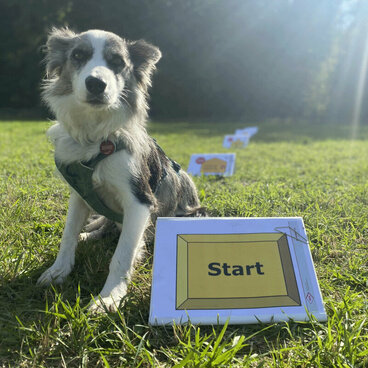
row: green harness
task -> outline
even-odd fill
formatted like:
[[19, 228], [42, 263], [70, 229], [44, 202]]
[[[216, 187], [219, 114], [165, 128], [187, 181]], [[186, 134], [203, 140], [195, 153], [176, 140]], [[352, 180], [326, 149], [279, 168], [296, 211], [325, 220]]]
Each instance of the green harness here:
[[[122, 141], [115, 144], [108, 140], [107, 143], [112, 145], [112, 149], [105, 152], [100, 148], [100, 152], [97, 156], [86, 162], [76, 162], [66, 165], [62, 163], [55, 158], [55, 163], [57, 168], [71, 187], [78, 192], [78, 193], [89, 205], [93, 210], [115, 222], [122, 223], [123, 215], [115, 212], [109, 208], [103, 203], [94, 190], [92, 182], [92, 177], [95, 168], [98, 163], [113, 153], [121, 150], [125, 148], [125, 146]], [[102, 146], [103, 142], [100, 147]]]
[[[55, 158], [55, 165], [68, 183], [89, 205], [96, 212], [115, 222], [122, 223], [123, 219], [123, 215], [115, 212], [105, 205], [94, 190], [92, 182], [92, 176], [95, 168], [98, 163], [110, 155], [125, 148], [124, 142], [120, 141], [116, 143], [116, 144], [110, 141], [101, 142], [100, 152], [97, 156], [86, 162], [76, 162], [66, 165], [59, 161]], [[174, 170], [179, 174], [180, 165], [174, 161], [168, 158], [171, 163]], [[167, 174], [167, 173], [164, 167], [162, 169], [162, 175], [156, 188], [150, 188], [156, 190], [161, 182]], [[167, 157], [160, 146], [154, 141], [157, 149], [159, 150]]]

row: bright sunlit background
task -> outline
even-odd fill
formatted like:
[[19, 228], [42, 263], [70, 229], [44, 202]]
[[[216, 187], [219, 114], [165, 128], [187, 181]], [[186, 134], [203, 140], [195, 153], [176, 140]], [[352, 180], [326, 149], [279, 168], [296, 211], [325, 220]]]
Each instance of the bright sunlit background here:
[[357, 127], [368, 118], [367, 89], [368, 40], [368, 2], [363, 0], [142, 0], [64, 0], [60, 1], [42, 0], [14, 0], [0, 3], [1, 57], [0, 105], [2, 109], [44, 114], [39, 99], [39, 83], [43, 73], [41, 47], [51, 26], [68, 26], [79, 32], [93, 27], [109, 30], [130, 39], [143, 38], [159, 46], [163, 53], [152, 88], [151, 115], [155, 118], [175, 118], [262, 119], [272, 117], [304, 118], [315, 121], [339, 121], [352, 125], [352, 136], [358, 136]]

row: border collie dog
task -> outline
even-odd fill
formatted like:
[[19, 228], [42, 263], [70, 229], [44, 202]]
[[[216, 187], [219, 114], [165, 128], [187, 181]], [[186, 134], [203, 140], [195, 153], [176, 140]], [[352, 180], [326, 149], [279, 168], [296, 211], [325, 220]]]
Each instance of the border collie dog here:
[[55, 160], [57, 167], [71, 187], [68, 212], [59, 252], [53, 265], [40, 276], [38, 284], [61, 283], [72, 270], [79, 235], [92, 210], [104, 216], [95, 221], [84, 236], [85, 240], [96, 233], [106, 217], [111, 218], [122, 231], [109, 267], [109, 274], [102, 290], [90, 308], [96, 311], [115, 310], [126, 293], [133, 267], [143, 245], [144, 234], [149, 225], [154, 223], [158, 216], [187, 216], [200, 215], [201, 210], [195, 186], [189, 177], [176, 162], [169, 159], [153, 138], [148, 135], [145, 128], [148, 113], [147, 92], [151, 84], [151, 75], [162, 54], [158, 48], [144, 41], [127, 41], [112, 33], [99, 30], [92, 30], [77, 34], [65, 28], [50, 31], [46, 47], [46, 76], [43, 87], [43, 99], [55, 114], [57, 121], [47, 132], [55, 148]]

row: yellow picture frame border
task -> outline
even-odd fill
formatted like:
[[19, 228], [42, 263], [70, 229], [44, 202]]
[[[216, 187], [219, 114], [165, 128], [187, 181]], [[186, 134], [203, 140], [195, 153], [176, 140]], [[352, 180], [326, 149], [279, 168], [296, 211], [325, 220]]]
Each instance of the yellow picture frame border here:
[[[301, 306], [301, 301], [287, 238], [286, 234], [280, 233], [258, 233], [254, 234], [177, 234], [176, 281], [176, 310], [219, 309], [237, 309], [264, 308], [288, 306]], [[217, 298], [188, 298], [189, 283], [188, 272], [188, 249], [190, 243], [233, 242], [248, 243], [257, 242], [257, 241], [277, 243], [279, 253], [286, 287], [287, 294], [283, 295], [255, 297]]]

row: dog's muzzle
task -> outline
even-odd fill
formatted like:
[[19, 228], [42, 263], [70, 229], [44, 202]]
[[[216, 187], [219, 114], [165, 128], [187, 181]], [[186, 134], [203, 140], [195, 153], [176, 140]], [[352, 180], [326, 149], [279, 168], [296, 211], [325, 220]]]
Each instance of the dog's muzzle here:
[[85, 81], [86, 87], [88, 91], [89, 92], [94, 95], [98, 95], [102, 94], [105, 90], [107, 85], [104, 81], [98, 78], [92, 76], [88, 76]]
[[90, 103], [95, 104], [99, 104], [104, 103], [104, 96], [103, 94], [106, 88], [107, 84], [101, 79], [92, 76], [88, 76], [85, 80], [85, 82], [86, 88], [89, 94], [88, 101]]

